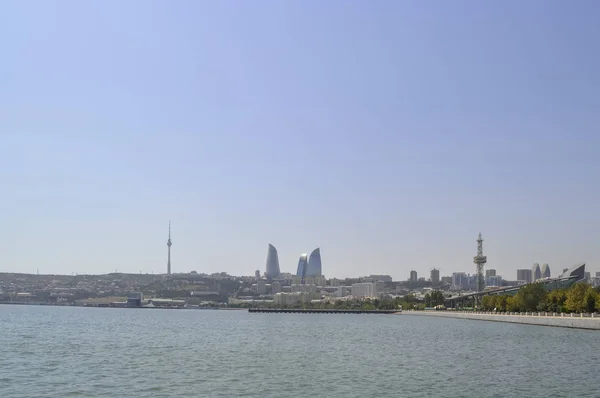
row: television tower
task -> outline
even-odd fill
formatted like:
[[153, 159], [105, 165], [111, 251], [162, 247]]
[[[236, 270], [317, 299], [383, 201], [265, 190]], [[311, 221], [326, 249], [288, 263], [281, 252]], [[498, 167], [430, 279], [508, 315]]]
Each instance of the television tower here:
[[167, 274], [170, 275], [171, 273], [171, 248], [172, 244], [171, 237], [171, 223], [169, 220], [169, 235], [167, 243], [168, 249], [168, 257], [167, 270]]
[[480, 292], [484, 290], [485, 286], [485, 281], [483, 273], [483, 268], [487, 261], [487, 257], [483, 255], [483, 250], [482, 248], [483, 240], [480, 232], [477, 241], [477, 256], [474, 257], [474, 262], [476, 265], [477, 291]]

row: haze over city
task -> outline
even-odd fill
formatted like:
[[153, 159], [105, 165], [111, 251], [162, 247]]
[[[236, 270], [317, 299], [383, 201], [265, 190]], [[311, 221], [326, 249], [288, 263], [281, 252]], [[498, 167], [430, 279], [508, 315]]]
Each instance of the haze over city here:
[[278, 248], [281, 271], [295, 273], [299, 255], [320, 246], [326, 277], [390, 274], [397, 280], [407, 279], [412, 268], [425, 277], [434, 266], [446, 276], [455, 271], [473, 272], [477, 233], [482, 232], [488, 267], [513, 280], [517, 269], [548, 262], [555, 272], [584, 261], [592, 272], [600, 269], [599, 237], [600, 126], [599, 74], [597, 2], [543, 1], [501, 3], [475, 2], [252, 2], [63, 2], [1, 3], [0, 130], [3, 151], [0, 160], [0, 206], [4, 209], [0, 229], [0, 272], [59, 273], [166, 272], [168, 223], [172, 222], [172, 271], [249, 275], [264, 268], [269, 242]]

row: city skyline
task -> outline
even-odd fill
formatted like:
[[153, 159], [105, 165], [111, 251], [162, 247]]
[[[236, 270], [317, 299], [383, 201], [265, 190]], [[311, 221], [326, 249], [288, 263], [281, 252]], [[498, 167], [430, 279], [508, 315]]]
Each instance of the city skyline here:
[[284, 2], [259, 5], [241, 2], [183, 2], [164, 6], [154, 2], [96, 3], [80, 2], [38, 3], [34, 9], [20, 1], [3, 4], [2, 76], [9, 76], [0, 92], [0, 132], [5, 150], [0, 160], [2, 222], [0, 226], [0, 272], [59, 273], [165, 273], [166, 220], [173, 220], [172, 272], [223, 272], [245, 276], [265, 267], [265, 242], [276, 243], [282, 270], [295, 271], [300, 250], [321, 246], [326, 253], [325, 276], [342, 278], [384, 273], [405, 281], [413, 268], [423, 277], [435, 266], [443, 276], [459, 271], [474, 273], [475, 237], [480, 230], [485, 236], [486, 266], [507, 278], [537, 262], [550, 264], [554, 272], [585, 261], [591, 271], [600, 271], [600, 252], [598, 248], [600, 157], [599, 112], [600, 56], [590, 49], [596, 47], [598, 4], [590, 2], [437, 3], [435, 7], [418, 2], [334, 2]]
[[[305, 277], [311, 277], [323, 275], [320, 251], [319, 247], [313, 250], [310, 254], [306, 253], [301, 254], [295, 271], [281, 271], [278, 252], [275, 246], [269, 242], [264, 276], [268, 279], [278, 278], [281, 274], [287, 274]], [[515, 268], [511, 272], [505, 274], [498, 274], [495, 268], [486, 267], [483, 271], [485, 275], [483, 283], [485, 286], [489, 277], [497, 277], [507, 281], [523, 281], [532, 282], [538, 279], [550, 277], [551, 269], [548, 263], [544, 263], [542, 267], [536, 261], [530, 269]], [[477, 271], [473, 272], [455, 269], [445, 274], [440, 272], [439, 267], [434, 267], [429, 269], [430, 278], [411, 267], [408, 277], [404, 279], [391, 274], [385, 274], [392, 276], [394, 281], [400, 281], [417, 282], [417, 279], [424, 279], [435, 284], [439, 283], [441, 277], [451, 277], [453, 286], [455, 274], [461, 274], [472, 277], [478, 280]], [[168, 238], [167, 243], [168, 248], [167, 275], [171, 275], [171, 221], [169, 220]], [[174, 273], [185, 274], [191, 272], [195, 272], [207, 274], [218, 273], [227, 271], [201, 271], [195, 270], [182, 270]], [[376, 274], [376, 272], [364, 273], [344, 277], [328, 276], [330, 278], [353, 278]], [[477, 242], [478, 259], [481, 249], [482, 237], [480, 232]], [[112, 271], [95, 273], [98, 275], [110, 274]], [[519, 273], [527, 272], [528, 277], [520, 277]], [[244, 276], [252, 275], [243, 273], [231, 275]], [[569, 264], [563, 271], [573, 266]], [[159, 273], [151, 272], [151, 274], [162, 274], [159, 270]], [[39, 267], [35, 272], [39, 274]], [[126, 271], [123, 273], [136, 273]], [[0, 271], [10, 273], [12, 271]], [[482, 290], [478, 286], [476, 290]], [[71, 274], [78, 274], [76, 271]], [[118, 272], [118, 268], [113, 271]], [[78, 273], [84, 275], [87, 273]]]

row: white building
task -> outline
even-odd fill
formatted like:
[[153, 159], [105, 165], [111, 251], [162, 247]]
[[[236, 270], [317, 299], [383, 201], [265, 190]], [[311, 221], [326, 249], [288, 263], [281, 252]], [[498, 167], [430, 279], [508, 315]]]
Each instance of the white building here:
[[278, 293], [273, 296], [273, 304], [281, 306], [291, 305], [295, 305], [303, 303], [307, 303], [311, 301], [311, 294], [303, 292], [298, 292], [294, 293]]
[[291, 292], [303, 292], [315, 294], [317, 290], [317, 286], [314, 284], [294, 284], [292, 285], [291, 286]]
[[265, 280], [258, 280], [256, 286], [256, 293], [259, 294], [266, 294], [267, 288], [266, 284], [267, 285]]
[[351, 285], [351, 293], [353, 297], [358, 298], [362, 298], [375, 297], [377, 296], [376, 287], [376, 283], [356, 283]]

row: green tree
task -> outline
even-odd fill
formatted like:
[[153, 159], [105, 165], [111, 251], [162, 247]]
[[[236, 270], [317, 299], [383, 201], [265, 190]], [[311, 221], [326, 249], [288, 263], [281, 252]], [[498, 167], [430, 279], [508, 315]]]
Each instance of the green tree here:
[[519, 290], [515, 296], [515, 298], [521, 311], [540, 311], [546, 309], [546, 300], [548, 293], [544, 286], [540, 283], [532, 283], [523, 287]]
[[482, 299], [481, 305], [483, 310], [488, 311], [492, 311], [495, 307], [495, 296], [484, 296]]
[[510, 312], [520, 312], [521, 310], [520, 305], [519, 307], [519, 302], [515, 296], [507, 296], [506, 305], [506, 310]]
[[567, 297], [565, 302], [565, 306], [568, 311], [578, 313], [585, 312], [587, 305], [585, 300], [586, 294], [590, 287], [587, 283], [577, 283], [569, 289], [567, 293]]
[[445, 300], [442, 292], [438, 290], [432, 290], [430, 294], [431, 306], [443, 305]]
[[362, 301], [361, 308], [359, 309], [366, 310], [374, 310], [376, 309], [372, 302], [371, 302], [367, 300], [363, 302]]
[[507, 306], [508, 296], [504, 295], [498, 295], [500, 296], [496, 296], [495, 304], [498, 311], [504, 312], [507, 311]]
[[426, 307], [430, 307], [432, 306], [432, 302], [430, 293], [427, 293], [424, 297], [424, 302]]
[[389, 300], [384, 300], [382, 301], [381, 301], [378, 307], [378, 309], [383, 310], [393, 310], [397, 309], [397, 307], [394, 302], [395, 301]]
[[585, 312], [590, 313], [595, 312], [596, 302], [598, 301], [597, 297], [598, 295], [592, 287], [588, 285], [588, 287], [585, 293], [584, 300], [584, 308]]
[[417, 303], [418, 301], [416, 297], [412, 294], [408, 294], [403, 297], [403, 298], [405, 302], [410, 303]]
[[563, 289], [557, 289], [550, 292], [547, 297], [547, 310], [553, 312], [563, 312], [565, 309], [565, 302], [567, 298], [567, 290]]
[[402, 308], [405, 308], [406, 302], [401, 299], [403, 298], [397, 297], [393, 300], [394, 307], [395, 309], [399, 307], [400, 306], [402, 306]]

